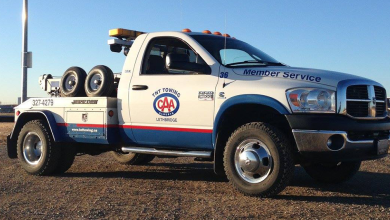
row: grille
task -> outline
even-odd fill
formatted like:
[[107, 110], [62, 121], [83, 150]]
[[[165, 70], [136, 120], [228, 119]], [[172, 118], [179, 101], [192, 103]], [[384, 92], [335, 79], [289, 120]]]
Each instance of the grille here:
[[359, 102], [351, 101], [353, 102], [348, 101], [347, 104], [347, 113], [352, 116], [355, 117], [367, 117], [369, 113], [369, 103], [365, 102]]
[[376, 99], [379, 100], [385, 101], [386, 99], [386, 92], [384, 88], [376, 86], [374, 86], [375, 94]]
[[367, 85], [355, 85], [353, 86], [349, 86], [347, 89], [347, 99], [368, 99], [368, 92]]
[[[347, 101], [346, 105], [348, 114], [353, 117], [384, 117], [387, 115], [386, 102], [386, 93], [385, 89], [379, 86], [359, 85], [353, 85], [348, 87], [346, 93]], [[370, 107], [372, 107], [375, 105], [376, 107], [376, 115], [371, 115]], [[372, 96], [375, 96], [376, 101], [373, 100]]]
[[376, 115], [377, 117], [381, 117], [385, 116], [386, 110], [386, 103], [377, 103], [376, 106]]

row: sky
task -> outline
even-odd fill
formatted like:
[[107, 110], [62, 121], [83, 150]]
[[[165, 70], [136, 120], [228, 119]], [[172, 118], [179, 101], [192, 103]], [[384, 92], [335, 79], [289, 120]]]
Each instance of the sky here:
[[[306, 67], [344, 72], [372, 79], [381, 83], [390, 92], [390, 0], [342, 0], [319, 1], [303, 0], [254, 1], [202, 0], [172, 0], [158, 1], [144, 0], [140, 1], [120, 0], [29, 0], [29, 51], [33, 51], [33, 68], [28, 70], [28, 97], [44, 97], [48, 95], [39, 88], [38, 77], [44, 74], [50, 74], [60, 77], [68, 67], [79, 66], [88, 71], [96, 65], [106, 65], [116, 72], [121, 72], [125, 55], [110, 52], [107, 42], [109, 29], [124, 28], [148, 32], [165, 31], [179, 31], [184, 28], [189, 28], [193, 31], [211, 30], [229, 34], [256, 47], [270, 55], [279, 61], [295, 67]], [[16, 103], [21, 93], [22, 0], [0, 0], [0, 101], [4, 103]]]

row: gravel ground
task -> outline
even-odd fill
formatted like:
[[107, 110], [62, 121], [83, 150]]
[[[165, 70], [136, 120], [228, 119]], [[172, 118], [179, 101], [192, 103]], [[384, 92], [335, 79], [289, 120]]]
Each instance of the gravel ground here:
[[212, 163], [200, 163], [187, 158], [173, 159], [156, 159], [146, 166], [127, 166], [118, 164], [107, 154], [96, 156], [85, 156], [77, 157], [74, 164], [68, 172], [60, 176], [46, 177], [37, 177], [26, 174], [19, 165], [17, 160], [7, 159], [5, 148], [4, 135], [12, 129], [12, 123], [0, 123], [0, 204], [0, 219], [15, 219], [34, 218], [57, 219], [83, 218], [90, 219], [102, 218], [135, 219], [217, 219], [258, 218], [262, 217], [274, 219], [280, 218], [349, 219], [365, 219], [369, 218], [390, 219], [390, 157], [375, 161], [364, 162], [360, 172], [351, 180], [341, 185], [322, 185], [314, 181], [297, 165], [295, 175], [290, 186], [279, 195], [273, 198], [262, 199], [244, 196], [234, 190], [227, 181], [214, 175], [212, 168]]

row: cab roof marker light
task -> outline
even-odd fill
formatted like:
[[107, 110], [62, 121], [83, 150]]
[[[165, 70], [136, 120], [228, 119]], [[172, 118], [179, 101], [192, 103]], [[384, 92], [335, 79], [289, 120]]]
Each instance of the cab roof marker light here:
[[211, 34], [213, 33], [209, 30], [205, 30], [203, 31], [202, 32], [202, 33], [207, 34]]
[[217, 31], [212, 34], [217, 35], [221, 36], [222, 34], [219, 32]]
[[193, 32], [189, 29], [187, 28], [186, 28], [181, 31], [187, 33]]
[[222, 36], [226, 37], [230, 37], [230, 35], [226, 33], [225, 32]]

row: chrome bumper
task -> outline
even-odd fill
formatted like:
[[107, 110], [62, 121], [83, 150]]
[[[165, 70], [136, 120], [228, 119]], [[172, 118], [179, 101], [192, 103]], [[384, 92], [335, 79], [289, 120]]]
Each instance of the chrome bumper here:
[[[376, 147], [375, 140], [364, 140], [354, 141], [349, 139], [346, 132], [342, 131], [333, 131], [311, 130], [304, 130], [294, 129], [292, 130], [296, 143], [297, 147], [300, 152], [316, 153], [333, 152], [353, 152], [364, 151], [362, 152], [373, 151]], [[341, 135], [344, 139], [344, 144], [338, 150], [333, 150], [328, 147], [328, 139], [334, 135]], [[390, 139], [388, 139], [388, 147], [390, 144]]]

